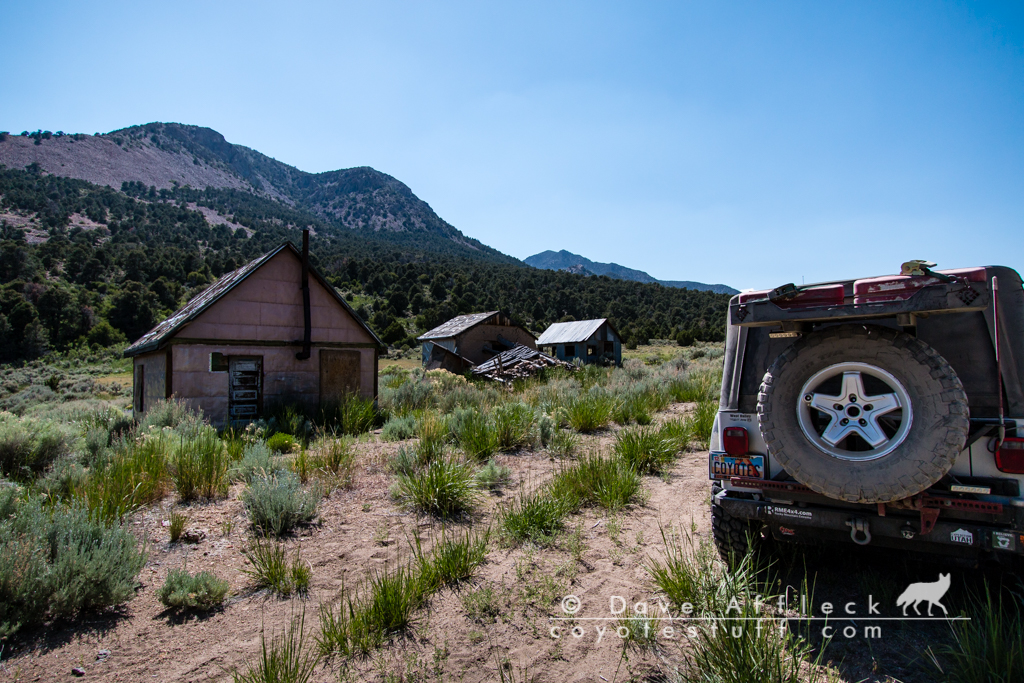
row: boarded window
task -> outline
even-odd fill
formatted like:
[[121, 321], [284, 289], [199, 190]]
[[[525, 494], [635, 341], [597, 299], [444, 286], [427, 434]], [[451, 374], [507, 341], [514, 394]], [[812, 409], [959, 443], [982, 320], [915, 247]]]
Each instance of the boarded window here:
[[228, 357], [220, 353], [215, 352], [210, 354], [210, 361], [209, 368], [210, 372], [227, 372], [229, 369], [229, 361]]
[[137, 363], [134, 367], [134, 382], [135, 402], [134, 409], [136, 413], [141, 414], [145, 411], [145, 366]]
[[339, 402], [347, 395], [360, 393], [361, 385], [361, 352], [352, 350], [331, 350], [321, 349], [320, 354], [320, 399], [321, 405]]
[[572, 357], [576, 355], [575, 345], [566, 344], [564, 348], [566, 357]]
[[252, 357], [238, 356], [229, 358], [229, 421], [231, 427], [243, 427], [250, 422], [259, 418], [262, 410], [262, 357]]

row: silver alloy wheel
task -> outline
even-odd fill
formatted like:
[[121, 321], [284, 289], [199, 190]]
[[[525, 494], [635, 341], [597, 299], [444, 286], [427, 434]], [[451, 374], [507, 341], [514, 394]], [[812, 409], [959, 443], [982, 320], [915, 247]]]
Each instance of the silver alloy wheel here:
[[843, 460], [862, 461], [883, 457], [894, 450], [907, 438], [912, 422], [913, 412], [908, 392], [892, 374], [873, 365], [859, 362], [847, 362], [830, 366], [814, 374], [803, 386], [798, 399], [797, 411], [798, 423], [805, 436], [819, 449], [829, 455]]

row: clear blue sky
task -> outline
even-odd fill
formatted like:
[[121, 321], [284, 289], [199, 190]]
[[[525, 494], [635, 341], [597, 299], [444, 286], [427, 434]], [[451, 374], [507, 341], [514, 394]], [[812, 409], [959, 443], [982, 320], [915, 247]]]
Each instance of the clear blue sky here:
[[456, 228], [516, 257], [559, 248], [645, 270], [658, 278], [724, 282], [740, 288], [892, 272], [906, 259], [927, 258], [947, 267], [998, 263], [1024, 269], [1024, 4], [914, 2], [580, 3], [409, 2], [147, 3], [8, 2], [0, 6], [0, 130], [46, 129], [93, 133], [157, 120], [210, 126], [237, 142], [310, 172], [368, 165], [399, 178]]

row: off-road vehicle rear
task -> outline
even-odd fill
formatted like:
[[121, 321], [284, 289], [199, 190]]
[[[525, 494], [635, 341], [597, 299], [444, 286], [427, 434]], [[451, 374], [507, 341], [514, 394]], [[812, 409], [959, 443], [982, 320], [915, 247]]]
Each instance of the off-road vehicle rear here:
[[1005, 266], [932, 271], [928, 262], [904, 263], [902, 274], [740, 294], [730, 301], [721, 401], [709, 449], [709, 470], [713, 485], [712, 514], [715, 539], [723, 558], [739, 557], [763, 531], [783, 542], [830, 542], [899, 548], [976, 560], [984, 556], [1006, 560], [1024, 554], [1024, 295], [1020, 275]]

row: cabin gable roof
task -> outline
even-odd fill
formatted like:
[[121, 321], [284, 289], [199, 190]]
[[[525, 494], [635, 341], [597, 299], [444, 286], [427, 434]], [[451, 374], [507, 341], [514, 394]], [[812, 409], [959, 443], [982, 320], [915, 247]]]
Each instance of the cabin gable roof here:
[[[301, 260], [301, 253], [292, 243], [286, 242], [269, 252], [233, 271], [224, 275], [125, 349], [123, 356], [130, 357], [156, 350], [162, 347], [189, 323], [195, 320], [256, 271], [284, 251], [290, 251], [292, 255]], [[316, 269], [310, 266], [309, 273], [329, 294], [331, 298], [349, 314], [359, 327], [363, 329], [378, 346], [384, 346], [378, 337]]]

